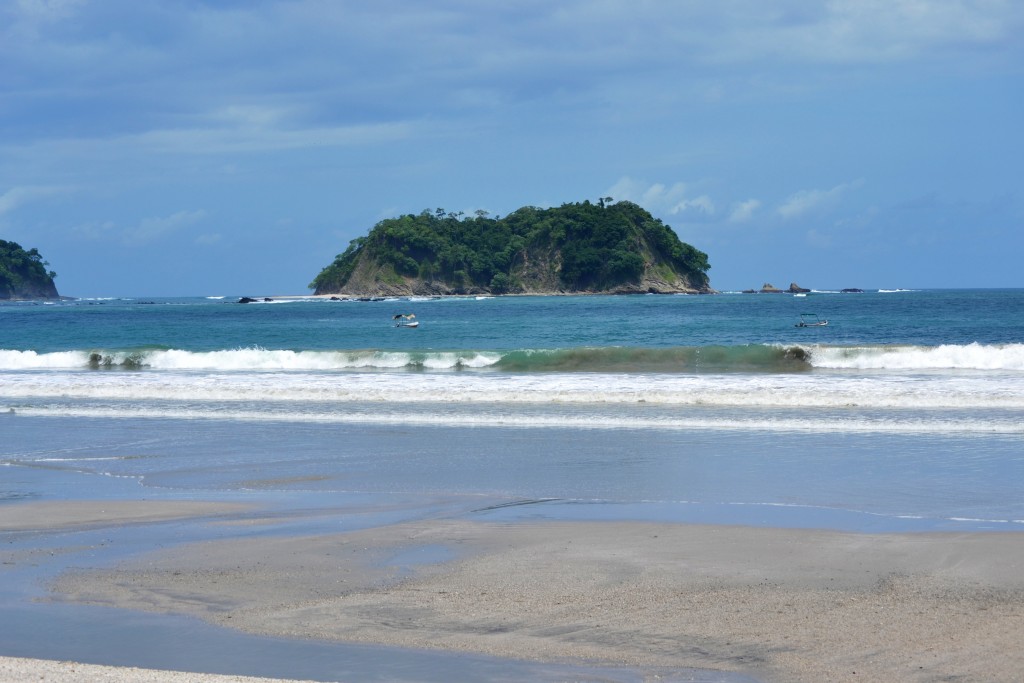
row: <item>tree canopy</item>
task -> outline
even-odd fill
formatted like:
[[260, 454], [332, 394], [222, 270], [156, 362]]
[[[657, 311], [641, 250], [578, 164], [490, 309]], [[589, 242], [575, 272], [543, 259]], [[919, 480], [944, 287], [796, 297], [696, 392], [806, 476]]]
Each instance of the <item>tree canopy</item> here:
[[15, 242], [0, 240], [0, 299], [19, 298], [54, 298], [58, 296], [53, 280], [56, 276], [55, 272], [45, 270], [49, 264], [45, 262], [36, 248], [25, 250]]
[[440, 282], [454, 291], [482, 290], [498, 294], [519, 291], [528, 285], [530, 263], [544, 263], [555, 276], [561, 291], [600, 291], [639, 281], [651, 266], [658, 266], [700, 288], [707, 288], [708, 255], [680, 241], [672, 229], [632, 202], [611, 203], [611, 198], [602, 197], [597, 204], [587, 201], [546, 209], [525, 206], [500, 219], [479, 210], [473, 217], [439, 209], [382, 220], [365, 236], [358, 238], [313, 280], [309, 287], [321, 293], [342, 291], [360, 265], [372, 261], [379, 276], [392, 279], [414, 278], [429, 282]]

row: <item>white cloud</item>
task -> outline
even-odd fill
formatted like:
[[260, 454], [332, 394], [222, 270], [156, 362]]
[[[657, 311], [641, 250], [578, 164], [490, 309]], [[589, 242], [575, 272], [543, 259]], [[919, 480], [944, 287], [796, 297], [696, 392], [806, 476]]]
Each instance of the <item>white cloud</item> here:
[[[69, 129], [89, 144], [142, 145], [142, 150], [219, 153], [284, 150], [403, 140], [424, 132], [408, 121], [429, 121], [433, 130], [465, 125], [464, 115], [481, 110], [517, 111], [514, 105], [549, 103], [594, 112], [610, 109], [625, 117], [623, 103], [636, 99], [646, 111], [653, 100], [668, 112], [691, 102], [696, 91], [713, 100], [745, 90], [718, 69], [720, 64], [751, 65], [760, 73], [780, 64], [874, 63], [927, 57], [978, 45], [985, 58], [1010, 60], [1024, 23], [1024, 4], [1013, 0], [835, 0], [813, 3], [802, 0], [734, 0], [718, 3], [567, 0], [563, 2], [473, 3], [459, 0], [334, 3], [324, 0], [271, 1], [259, 3], [122, 2], [110, 11], [77, 10], [72, 33], [50, 28], [16, 41], [3, 33], [4, 10], [0, 8], [0, 58], [18, 75], [18, 97], [39, 96], [38, 105], [16, 113], [32, 120], [21, 141], [51, 141], [63, 150]], [[68, 17], [83, 0], [19, 0], [14, 20]], [[755, 72], [739, 79], [750, 87], [777, 87], [776, 80]], [[47, 115], [61, 121], [72, 110], [75, 125], [37, 126]]]
[[669, 212], [674, 215], [686, 212], [691, 210], [695, 210], [709, 216], [715, 214], [715, 206], [712, 200], [706, 195], [702, 195], [692, 199], [684, 199], [671, 208]]
[[757, 209], [761, 207], [761, 202], [756, 199], [748, 199], [748, 200], [735, 204], [730, 213], [728, 220], [733, 223], [740, 223], [749, 221], [753, 216]]
[[0, 196], [0, 216], [12, 211], [22, 205], [40, 198], [63, 192], [63, 188], [54, 187], [32, 186], [13, 187]]
[[86, 240], [97, 241], [107, 239], [113, 234], [116, 229], [116, 225], [111, 221], [103, 222], [92, 222], [76, 225], [70, 228], [72, 235]]
[[[237, 127], [177, 129], [156, 130], [123, 138], [120, 141], [133, 146], [141, 146], [155, 152], [170, 153], [215, 154], [245, 152], [267, 152], [309, 148], [320, 148], [372, 144], [401, 140], [410, 136], [411, 125], [403, 123], [386, 123], [380, 124], [286, 129], [282, 128], [262, 128], [249, 125]], [[104, 146], [110, 145], [112, 141], [103, 141]]]
[[838, 204], [842, 196], [848, 191], [861, 185], [862, 181], [853, 182], [840, 184], [828, 190], [813, 189], [809, 190], [800, 190], [789, 197], [777, 210], [778, 214], [785, 220], [793, 219], [813, 211], [821, 211], [829, 209]]
[[611, 197], [616, 201], [623, 200], [633, 202], [656, 214], [675, 215], [696, 211], [708, 216], [713, 215], [716, 209], [713, 201], [707, 194], [691, 197], [688, 185], [682, 182], [676, 182], [670, 186], [660, 183], [651, 184], [625, 176], [607, 190], [606, 195]]
[[632, 201], [639, 204], [647, 200], [649, 192], [656, 194], [662, 190], [664, 186], [660, 184], [651, 185], [633, 179], [627, 176], [623, 176], [605, 192], [605, 196], [611, 196], [615, 200], [625, 200]]
[[805, 57], [818, 53], [837, 60], [870, 62], [909, 58], [954, 46], [994, 44], [1013, 34], [1006, 22], [1015, 16], [1018, 22], [1021, 14], [1014, 10], [1012, 0], [833, 0], [826, 15], [795, 49]]
[[209, 116], [213, 120], [221, 122], [232, 128], [253, 129], [264, 130], [278, 126], [294, 115], [294, 108], [285, 107], [248, 105], [229, 105], [214, 110]]
[[738, 63], [779, 60], [807, 64], [878, 64], [962, 53], [966, 49], [993, 50], [1012, 46], [1024, 22], [1024, 6], [1014, 0], [834, 0], [812, 3], [801, 0], [778, 0], [768, 3], [758, 0], [750, 0], [696, 7], [683, 6], [663, 19], [663, 25], [655, 28], [659, 33], [673, 32], [687, 45], [697, 62]]
[[193, 211], [181, 211], [167, 217], [153, 217], [142, 220], [138, 226], [125, 230], [122, 235], [125, 243], [135, 245], [147, 243], [180, 229], [200, 222], [208, 214], [204, 209]]

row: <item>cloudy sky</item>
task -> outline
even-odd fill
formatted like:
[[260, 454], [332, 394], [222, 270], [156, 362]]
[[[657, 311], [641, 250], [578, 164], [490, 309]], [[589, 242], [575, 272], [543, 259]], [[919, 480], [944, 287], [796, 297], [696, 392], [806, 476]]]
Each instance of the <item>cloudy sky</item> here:
[[712, 286], [724, 290], [796, 283], [811, 288], [1024, 287], [1024, 2], [1001, 0], [0, 0], [0, 237], [39, 249], [56, 272], [60, 293], [75, 296], [250, 295], [305, 293], [310, 280], [354, 239], [383, 218], [434, 208], [504, 215], [524, 205], [551, 206], [605, 196], [636, 202], [672, 226], [682, 239], [709, 254]]

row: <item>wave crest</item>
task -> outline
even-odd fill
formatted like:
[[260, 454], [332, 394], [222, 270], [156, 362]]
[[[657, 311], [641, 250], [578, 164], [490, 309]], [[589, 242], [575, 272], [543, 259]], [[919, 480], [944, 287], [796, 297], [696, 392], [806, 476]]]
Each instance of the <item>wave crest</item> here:
[[477, 350], [292, 350], [255, 347], [205, 351], [190, 351], [155, 347], [119, 350], [83, 350], [42, 353], [19, 350], [0, 350], [0, 371], [128, 369], [132, 370], [279, 371], [416, 371], [491, 370], [519, 373], [553, 372], [688, 373], [788, 373], [821, 370], [886, 370], [890, 371], [967, 370], [1024, 372], [1024, 344], [984, 345], [975, 343], [963, 345], [911, 346], [750, 345], [653, 348], [619, 347], [584, 347], [564, 349]]

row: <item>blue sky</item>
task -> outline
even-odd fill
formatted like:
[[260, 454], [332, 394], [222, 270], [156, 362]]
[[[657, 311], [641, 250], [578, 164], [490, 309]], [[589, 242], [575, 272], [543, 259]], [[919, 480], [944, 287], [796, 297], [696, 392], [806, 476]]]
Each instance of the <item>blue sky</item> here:
[[38, 248], [56, 272], [60, 293], [75, 296], [265, 295], [300, 293], [323, 266], [382, 218], [436, 208], [503, 215], [525, 205], [550, 206], [604, 196], [635, 201], [672, 226], [681, 238], [709, 254], [711, 285], [723, 290], [796, 283], [810, 288], [1024, 287], [1020, 263], [1024, 248], [1024, 4], [1015, 0], [513, 0], [265, 0], [0, 0], [0, 237]]

